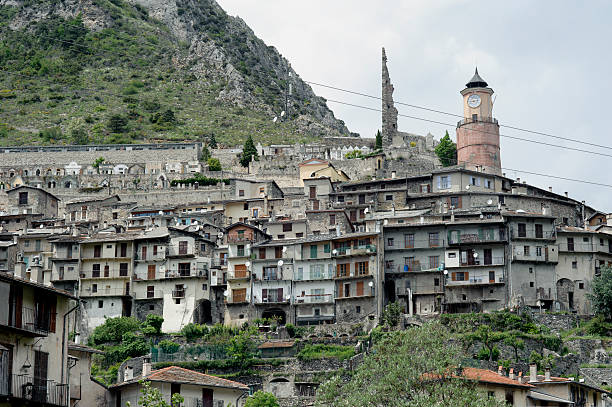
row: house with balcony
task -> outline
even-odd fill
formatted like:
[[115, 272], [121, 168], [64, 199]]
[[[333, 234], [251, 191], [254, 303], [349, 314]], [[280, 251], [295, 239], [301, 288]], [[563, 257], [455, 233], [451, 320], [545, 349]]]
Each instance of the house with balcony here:
[[335, 293], [336, 283], [335, 279], [336, 263], [332, 255], [333, 239], [337, 235], [311, 235], [295, 244], [295, 249], [293, 283], [293, 299], [295, 310], [295, 324], [300, 325], [314, 325], [334, 322], [336, 316], [335, 311]]
[[59, 406], [69, 407], [69, 388], [67, 355], [68, 329], [64, 330], [64, 322], [71, 319], [63, 317], [73, 310], [77, 298], [68, 293], [29, 279], [27, 275], [18, 275], [2, 272], [0, 279], [0, 404], [13, 405]]
[[127, 232], [123, 233], [101, 232], [82, 240], [80, 244], [80, 277], [79, 296], [87, 301], [83, 321], [87, 323], [86, 332], [102, 324], [109, 317], [132, 316], [132, 290], [131, 283], [133, 270], [134, 250], [134, 239], [139, 236], [141, 232]]
[[228, 249], [227, 282], [227, 288], [224, 293], [225, 299], [225, 315], [224, 320], [227, 325], [241, 326], [245, 322], [254, 319], [253, 310], [250, 306], [253, 302], [252, 293], [252, 262], [254, 255], [252, 246], [257, 243], [270, 240], [271, 236], [254, 226], [240, 222], [229, 225], [226, 231], [226, 237]]
[[164, 316], [163, 330], [169, 332], [178, 332], [185, 325], [192, 322], [202, 324], [211, 322], [210, 280], [209, 275], [215, 243], [202, 237], [197, 233], [177, 228], [158, 227], [144, 232], [134, 239], [135, 245], [133, 285], [133, 295], [135, 306], [135, 316], [141, 320], [146, 319], [147, 314], [155, 314]]
[[289, 322], [293, 323], [293, 315], [291, 311], [292, 297], [292, 283], [294, 272], [294, 260], [297, 248], [294, 238], [283, 240], [273, 240], [256, 243], [252, 245], [252, 258], [251, 262], [252, 274], [252, 300], [255, 310], [256, 318], [273, 318], [284, 324]]
[[553, 302], [555, 298], [556, 284], [556, 272], [559, 256], [554, 222], [555, 218], [546, 213], [531, 213], [520, 211], [503, 211], [502, 214], [506, 220], [509, 232], [509, 261], [508, 274], [510, 281], [508, 285], [509, 293], [509, 300], [511, 305], [527, 306], [549, 310], [553, 310]]
[[507, 270], [506, 251], [508, 236], [504, 220], [498, 213], [467, 213], [460, 215], [453, 215], [446, 226], [446, 245], [444, 258], [445, 282], [445, 302], [446, 312], [485, 312], [504, 308], [507, 304], [506, 291], [506, 280]]
[[348, 322], [360, 320], [369, 316], [376, 316], [379, 311], [379, 307], [376, 298], [376, 292], [380, 278], [378, 273], [379, 269], [378, 244], [379, 234], [374, 232], [356, 232], [334, 237], [332, 240], [331, 255], [335, 262], [335, 269], [334, 278], [336, 285], [335, 289], [336, 321], [341, 322]]
[[384, 235], [384, 270], [385, 280], [384, 285], [385, 301], [401, 303], [405, 314], [427, 315], [441, 312], [443, 289], [444, 252], [447, 245], [446, 226], [441, 216], [428, 216], [403, 219], [401, 223], [388, 221], [383, 227]]
[[52, 255], [50, 258], [51, 266], [50, 281], [54, 287], [65, 290], [76, 295], [78, 294], [80, 266], [80, 243], [83, 238], [79, 236], [69, 235], [56, 235], [49, 238], [52, 249]]
[[18, 238], [18, 256], [25, 264], [26, 270], [32, 264], [36, 263], [42, 267], [43, 273], [40, 277], [43, 279], [38, 282], [49, 282], [51, 277], [51, 259], [53, 255], [52, 246], [49, 239], [56, 233], [62, 233], [66, 231], [61, 228], [44, 228], [42, 229], [26, 229]]
[[591, 286], [593, 278], [598, 275], [602, 266], [612, 266], [612, 235], [598, 230], [563, 225], [557, 228], [558, 262], [556, 266], [556, 279], [553, 292], [555, 296], [554, 309], [587, 314], [593, 313], [587, 294], [591, 292]]

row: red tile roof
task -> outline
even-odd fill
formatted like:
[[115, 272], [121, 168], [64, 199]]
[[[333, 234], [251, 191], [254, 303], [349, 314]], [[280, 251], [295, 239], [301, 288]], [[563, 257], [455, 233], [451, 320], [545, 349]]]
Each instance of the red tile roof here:
[[295, 342], [296, 341], [267, 341], [269, 342], [265, 342], [258, 346], [259, 349], [272, 348], [290, 348], [294, 346]]
[[175, 366], [171, 366], [162, 369], [156, 370], [144, 378], [138, 378], [114, 385], [113, 387], [120, 387], [124, 385], [136, 383], [141, 379], [158, 382], [162, 382], [188, 384], [204, 386], [228, 388], [239, 390], [248, 390], [249, 387], [241, 383], [209, 375]]
[[489, 370], [469, 367], [465, 367], [463, 370], [463, 374], [462, 376], [468, 379], [486, 383], [514, 386], [529, 388], [533, 387], [532, 385], [525, 383], [520, 383], [516, 380]]

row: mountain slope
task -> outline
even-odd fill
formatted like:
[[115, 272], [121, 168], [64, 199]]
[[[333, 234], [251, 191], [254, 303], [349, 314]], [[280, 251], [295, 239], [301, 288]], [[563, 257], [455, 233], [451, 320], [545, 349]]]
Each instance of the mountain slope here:
[[[249, 135], [264, 143], [308, 141], [323, 135], [348, 135], [348, 130], [290, 67], [274, 47], [266, 46], [241, 19], [228, 16], [214, 0], [0, 0], [0, 144], [61, 143], [110, 143], [156, 141], [203, 140], [214, 134], [217, 141], [231, 145], [239, 143]], [[272, 119], [285, 109], [286, 90], [292, 91], [287, 100], [289, 117], [275, 123]]]

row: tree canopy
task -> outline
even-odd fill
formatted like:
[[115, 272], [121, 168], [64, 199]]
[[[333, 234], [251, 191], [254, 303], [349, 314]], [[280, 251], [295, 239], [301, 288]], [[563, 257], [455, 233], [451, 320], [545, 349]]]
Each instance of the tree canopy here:
[[357, 407], [374, 406], [401, 407], [408, 406], [414, 407], [437, 406], [441, 407], [462, 406], [466, 407], [477, 406], [495, 407], [506, 405], [503, 401], [491, 398], [477, 389], [475, 383], [457, 374], [460, 363], [460, 350], [449, 342], [449, 334], [445, 328], [437, 323], [431, 323], [419, 328], [413, 328], [403, 331], [394, 331], [384, 334], [358, 368], [348, 377], [336, 376], [322, 384], [317, 394], [317, 406]]
[[602, 267], [600, 275], [595, 277], [592, 282], [592, 292], [589, 296], [592, 303], [593, 309], [596, 314], [603, 315], [605, 319], [612, 320], [612, 268], [608, 267]]
[[242, 154], [240, 158], [240, 164], [244, 167], [248, 167], [253, 157], [256, 161], [259, 158], [257, 150], [255, 145], [251, 136], [249, 136], [245, 142], [244, 145]]
[[271, 393], [261, 391], [257, 391], [251, 396], [246, 400], [245, 407], [279, 407], [279, 404], [275, 396]]
[[382, 150], [383, 148], [383, 144], [382, 135], [380, 130], [378, 130], [376, 134], [375, 143], [375, 150]]
[[439, 144], [435, 147], [435, 152], [444, 167], [450, 166], [456, 164], [457, 154], [457, 148], [455, 143], [451, 139], [447, 130], [445, 136], [441, 139]]

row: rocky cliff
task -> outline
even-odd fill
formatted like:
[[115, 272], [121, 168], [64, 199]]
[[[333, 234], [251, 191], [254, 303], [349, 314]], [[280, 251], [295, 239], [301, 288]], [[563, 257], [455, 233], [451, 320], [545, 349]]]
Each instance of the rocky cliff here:
[[[305, 141], [325, 135], [349, 135], [347, 128], [299, 76], [277, 50], [259, 39], [242, 19], [230, 16], [213, 0], [0, 0], [0, 99], [0, 142], [4, 145], [19, 142], [68, 143], [203, 139], [215, 133], [216, 140], [233, 144], [250, 135], [263, 142], [286, 142]], [[288, 114], [282, 120], [272, 121], [286, 110]]]

